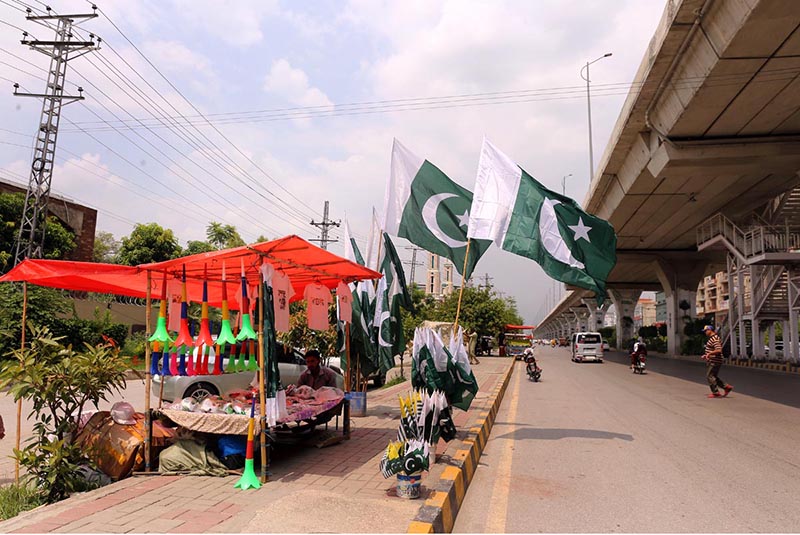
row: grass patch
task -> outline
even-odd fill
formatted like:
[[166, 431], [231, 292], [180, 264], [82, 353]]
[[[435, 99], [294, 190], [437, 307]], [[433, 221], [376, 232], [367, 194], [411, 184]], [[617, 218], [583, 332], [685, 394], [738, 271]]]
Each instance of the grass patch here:
[[144, 357], [137, 357], [135, 356], [131, 357], [127, 356], [123, 357], [128, 365], [128, 369], [130, 369], [145, 372], [145, 361]]
[[403, 376], [397, 376], [392, 379], [388, 381], [384, 384], [382, 388], [387, 388], [395, 385], [400, 384], [408, 380], [407, 377]]
[[32, 509], [40, 505], [45, 502], [36, 490], [24, 484], [12, 484], [4, 487], [0, 487], [0, 520], [8, 519], [18, 515], [20, 513]]

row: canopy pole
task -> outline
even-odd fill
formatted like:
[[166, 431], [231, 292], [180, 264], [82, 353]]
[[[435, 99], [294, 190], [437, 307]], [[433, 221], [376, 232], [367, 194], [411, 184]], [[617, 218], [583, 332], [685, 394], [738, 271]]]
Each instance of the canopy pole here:
[[[151, 416], [150, 407], [151, 385], [152, 377], [150, 373], [151, 363], [150, 364], [151, 355], [150, 342], [145, 342], [145, 434], [144, 438], [145, 452], [145, 472], [151, 472], [151, 445], [150, 440], [151, 434]], [[146, 330], [145, 339], [149, 340], [151, 333], [151, 272], [147, 270], [146, 309]]]
[[[26, 342], [26, 333], [27, 311], [28, 293], [27, 282], [24, 280], [23, 285], [22, 322], [21, 327], [21, 351], [24, 351]], [[19, 451], [21, 443], [21, 428], [22, 398], [20, 397], [17, 402], [16, 425], [16, 437], [15, 448]], [[20, 467], [19, 458], [15, 457], [15, 482], [19, 484], [19, 477]], [[24, 366], [24, 360], [20, 364]]]
[[259, 328], [258, 332], [259, 342], [258, 356], [259, 364], [259, 384], [261, 429], [260, 438], [261, 460], [261, 482], [266, 483], [268, 479], [267, 476], [267, 453], [266, 440], [267, 426], [266, 409], [265, 386], [265, 365], [264, 342], [264, 292], [263, 281], [259, 280]]
[[345, 348], [346, 360], [344, 372], [345, 388], [346, 393], [351, 391], [351, 361], [350, 338], [350, 323], [345, 321]]
[[[456, 333], [458, 326], [464, 288], [468, 280], [462, 276], [462, 283], [460, 289], [456, 315], [455, 320], [453, 327], [453, 336]], [[468, 261], [471, 243], [471, 239], [468, 239], [466, 249], [464, 263], [462, 273], [466, 273], [466, 269]]]

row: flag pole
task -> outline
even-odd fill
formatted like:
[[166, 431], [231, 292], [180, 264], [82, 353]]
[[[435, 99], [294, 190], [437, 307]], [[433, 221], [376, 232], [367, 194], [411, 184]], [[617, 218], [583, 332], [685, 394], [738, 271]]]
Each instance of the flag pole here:
[[[28, 294], [27, 281], [23, 281], [23, 294], [22, 313], [21, 336], [21, 351], [25, 351], [27, 312]], [[16, 438], [15, 449], [19, 451], [21, 443], [21, 424], [22, 402], [22, 398], [20, 397], [17, 402], [16, 425]], [[15, 482], [19, 484], [19, 471], [20, 467], [19, 458], [15, 456]], [[21, 359], [20, 365], [24, 366], [24, 361]]]
[[[151, 365], [150, 361], [151, 357], [150, 342], [145, 342], [145, 435], [144, 439], [145, 451], [145, 472], [150, 472], [151, 468], [151, 452], [150, 447], [151, 425], [150, 402], [152, 377], [150, 373]], [[147, 277], [146, 300], [146, 308], [145, 312], [146, 318], [146, 329], [145, 340], [149, 340], [151, 333], [151, 271], [147, 270]]]
[[259, 374], [260, 417], [261, 423], [260, 443], [261, 455], [261, 483], [267, 483], [267, 460], [266, 437], [267, 427], [266, 410], [265, 387], [265, 365], [264, 342], [264, 293], [263, 282], [260, 278], [259, 273], [259, 328], [258, 332], [259, 342], [258, 356], [259, 364]]
[[[459, 293], [458, 305], [457, 306], [457, 311], [453, 328], [453, 335], [455, 335], [458, 325], [460, 314], [461, 307], [464, 288], [468, 279], [462, 276], [462, 282]], [[466, 273], [466, 269], [470, 250], [471, 243], [471, 239], [468, 239], [465, 253], [465, 257], [463, 266], [462, 273]]]

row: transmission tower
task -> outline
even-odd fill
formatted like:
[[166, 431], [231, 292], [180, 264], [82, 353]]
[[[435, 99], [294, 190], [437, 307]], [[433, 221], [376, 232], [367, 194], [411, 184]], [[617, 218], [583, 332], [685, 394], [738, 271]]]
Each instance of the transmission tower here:
[[338, 239], [329, 239], [328, 236], [329, 227], [339, 227], [341, 222], [342, 221], [333, 221], [328, 218], [329, 212], [329, 201], [325, 201], [324, 206], [323, 220], [320, 222], [311, 221], [310, 224], [321, 229], [321, 237], [318, 239], [312, 239], [309, 241], [315, 241], [320, 242], [322, 248], [327, 250], [327, 243], [338, 242]]
[[421, 262], [417, 262], [417, 252], [423, 250], [422, 248], [415, 246], [406, 246], [405, 249], [412, 251], [412, 258], [410, 262], [404, 262], [405, 264], [410, 265], [410, 280], [411, 284], [416, 284], [415, 279], [415, 270], [416, 266], [420, 266], [425, 265]]
[[23, 32], [21, 43], [51, 58], [46, 91], [40, 94], [18, 92], [19, 84], [14, 83], [14, 95], [43, 99], [43, 103], [21, 223], [16, 246], [15, 265], [27, 258], [41, 258], [43, 254], [48, 200], [50, 193], [59, 122], [64, 105], [83, 99], [82, 88], [78, 88], [78, 95], [64, 95], [67, 62], [98, 48], [101, 40], [98, 36], [96, 44], [94, 34], [89, 34], [90, 41], [73, 41], [72, 28], [90, 19], [97, 17], [97, 13], [62, 15], [51, 14], [51, 8], [47, 7], [47, 15], [34, 15], [31, 9], [27, 9], [27, 19], [55, 32], [55, 38], [51, 41], [28, 39], [28, 32]]
[[484, 281], [484, 288], [488, 290], [489, 289], [493, 287], [490, 283], [490, 281], [494, 279], [493, 277], [489, 276], [489, 274], [488, 273], [484, 273], [483, 277], [481, 277]]

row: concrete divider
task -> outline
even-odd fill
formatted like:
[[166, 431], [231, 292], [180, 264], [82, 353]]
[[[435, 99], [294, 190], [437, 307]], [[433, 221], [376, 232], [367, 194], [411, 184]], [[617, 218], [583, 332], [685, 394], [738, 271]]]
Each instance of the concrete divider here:
[[438, 481], [433, 484], [434, 495], [425, 502], [409, 526], [408, 533], [451, 533], [455, 520], [490, 434], [496, 416], [513, 372], [515, 360], [511, 360], [503, 378], [477, 413], [477, 417], [469, 421], [469, 431], [451, 456]]

